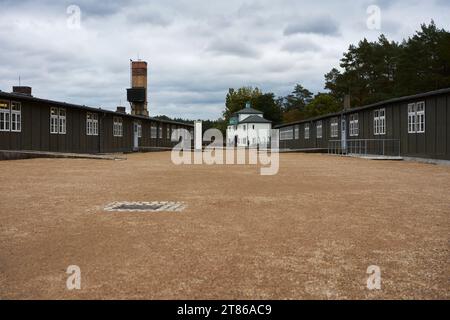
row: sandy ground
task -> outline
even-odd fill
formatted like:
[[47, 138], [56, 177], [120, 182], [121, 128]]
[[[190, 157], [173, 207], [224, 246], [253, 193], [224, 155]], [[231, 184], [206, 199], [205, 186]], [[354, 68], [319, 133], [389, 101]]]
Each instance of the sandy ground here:
[[[449, 243], [450, 225], [450, 167], [408, 162], [377, 161], [312, 154], [281, 154], [280, 172], [274, 176], [261, 176], [256, 166], [174, 166], [170, 160], [170, 152], [129, 155], [126, 161], [67, 159], [38, 159], [0, 162], [0, 299], [123, 299], [392, 299], [450, 299]], [[134, 213], [104, 212], [103, 207], [113, 201], [155, 201], [184, 201], [189, 206], [182, 212]], [[69, 265], [78, 265], [81, 269], [81, 290], [66, 290], [66, 270]], [[368, 265], [378, 265], [381, 269], [381, 290], [368, 290], [366, 286]]]

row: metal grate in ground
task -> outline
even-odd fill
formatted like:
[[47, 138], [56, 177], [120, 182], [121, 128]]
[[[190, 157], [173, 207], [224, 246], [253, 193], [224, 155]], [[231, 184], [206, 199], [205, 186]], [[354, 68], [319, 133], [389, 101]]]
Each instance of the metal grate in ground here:
[[107, 205], [104, 209], [105, 211], [138, 212], [160, 212], [164, 211], [169, 212], [177, 212], [182, 211], [187, 207], [183, 202], [163, 201], [154, 201], [152, 202], [115, 202]]

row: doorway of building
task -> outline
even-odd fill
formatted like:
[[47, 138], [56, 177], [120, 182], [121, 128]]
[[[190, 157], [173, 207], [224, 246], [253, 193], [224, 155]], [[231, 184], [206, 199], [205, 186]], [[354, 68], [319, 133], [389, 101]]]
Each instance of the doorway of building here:
[[341, 123], [341, 146], [342, 152], [346, 153], [346, 144], [347, 140], [346, 127], [346, 121], [345, 116], [342, 116]]
[[136, 122], [134, 122], [134, 141], [133, 148], [134, 150], [138, 150], [139, 148], [139, 140], [140, 124]]

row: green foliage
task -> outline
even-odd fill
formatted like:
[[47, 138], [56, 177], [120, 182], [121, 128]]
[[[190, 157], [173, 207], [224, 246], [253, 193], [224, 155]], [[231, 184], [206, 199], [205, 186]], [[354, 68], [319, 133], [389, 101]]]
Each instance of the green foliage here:
[[356, 46], [352, 44], [341, 60], [340, 65], [342, 72], [335, 68], [325, 75], [325, 88], [329, 90], [331, 95], [342, 102], [345, 94], [350, 94], [352, 106], [360, 106], [396, 97], [450, 87], [450, 33], [442, 29], [438, 29], [432, 20], [429, 25], [421, 24], [421, 29], [411, 38], [404, 40], [401, 44], [389, 40], [382, 34], [376, 42], [370, 42], [364, 39]]
[[330, 94], [326, 93], [317, 93], [314, 97], [310, 103], [306, 106], [305, 111], [308, 117], [314, 117], [325, 114], [334, 113], [342, 110], [342, 104], [334, 97]]
[[227, 126], [227, 122], [224, 121], [224, 119], [220, 118], [216, 120], [203, 120], [202, 123], [202, 127], [203, 131], [205, 131], [211, 128], [214, 128], [220, 130], [224, 136], [225, 138], [225, 134]]
[[301, 85], [297, 84], [294, 89], [292, 93], [287, 96], [283, 98], [284, 102], [284, 111], [287, 112], [294, 110], [298, 110], [301, 112], [303, 112], [307, 104], [310, 103], [313, 97], [313, 93], [306, 89]]
[[[283, 122], [286, 123], [293, 122], [329, 113], [333, 113], [342, 110], [342, 103], [340, 103], [339, 99], [331, 94], [327, 93], [320, 93], [320, 92], [313, 96], [310, 92], [305, 89], [309, 94], [307, 95], [308, 99], [303, 100], [299, 107], [290, 108], [288, 96], [283, 99], [283, 111], [284, 109], [283, 118]], [[296, 88], [304, 88], [300, 85], [296, 85]]]
[[259, 88], [243, 87], [236, 90], [231, 87], [226, 97], [225, 110], [223, 113], [224, 120], [227, 124], [230, 118], [231, 118], [232, 114], [244, 108], [247, 102], [250, 102], [252, 108], [263, 112], [265, 118], [274, 122], [275, 123], [280, 123], [282, 119], [282, 112], [280, 104], [277, 101], [273, 93], [263, 93]]
[[242, 87], [237, 90], [230, 88], [227, 94], [225, 104], [225, 110], [222, 115], [227, 122], [229, 120], [232, 114], [244, 108], [247, 102], [252, 102], [258, 97], [262, 95], [262, 92], [258, 88], [246, 87]]
[[251, 104], [252, 108], [262, 111], [264, 114], [264, 118], [271, 120], [274, 124], [281, 123], [282, 119], [282, 111], [281, 107], [277, 102], [273, 93], [267, 93], [259, 95], [251, 100]]

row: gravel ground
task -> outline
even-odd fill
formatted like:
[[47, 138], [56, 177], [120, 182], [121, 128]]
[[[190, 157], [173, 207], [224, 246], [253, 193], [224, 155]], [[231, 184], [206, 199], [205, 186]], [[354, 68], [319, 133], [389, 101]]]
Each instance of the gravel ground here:
[[[449, 243], [450, 211], [450, 167], [409, 162], [377, 161], [312, 154], [280, 154], [280, 172], [273, 176], [261, 176], [257, 167], [248, 165], [220, 166], [174, 166], [170, 160], [170, 152], [129, 155], [126, 161], [71, 159], [37, 159], [0, 162], [0, 299], [318, 299], [450, 299]], [[188, 206], [183, 212], [106, 212], [102, 208], [114, 201], [182, 201]], [[68, 265], [78, 265], [81, 270], [81, 290], [66, 290], [67, 270]], [[367, 267], [375, 264], [381, 268], [381, 290], [367, 290]]]

